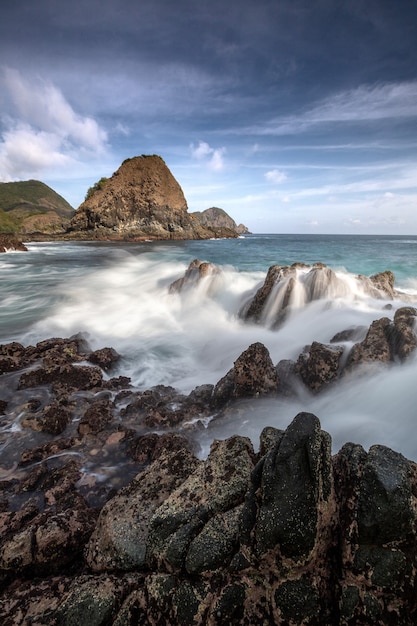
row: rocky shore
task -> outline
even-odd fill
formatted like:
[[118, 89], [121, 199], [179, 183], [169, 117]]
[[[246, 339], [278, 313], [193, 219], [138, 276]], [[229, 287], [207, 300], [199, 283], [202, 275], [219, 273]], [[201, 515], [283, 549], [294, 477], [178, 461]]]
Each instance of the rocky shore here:
[[[1, 493], [0, 498], [0, 622], [6, 626], [65, 625], [106, 626], [220, 624], [330, 624], [414, 624], [417, 620], [416, 540], [417, 518], [417, 465], [394, 450], [376, 444], [366, 452], [359, 444], [347, 443], [332, 457], [330, 436], [321, 429], [319, 417], [307, 412], [296, 415], [286, 429], [264, 428], [257, 443], [239, 435], [213, 442], [207, 458], [201, 459], [198, 439], [202, 430], [227, 418], [243, 400], [296, 394], [300, 386], [315, 394], [324, 393], [343, 376], [365, 375], [370, 367], [398, 367], [415, 352], [417, 337], [414, 329], [417, 309], [402, 305], [393, 316], [377, 319], [367, 328], [343, 329], [326, 344], [315, 342], [303, 350], [296, 361], [273, 363], [266, 347], [259, 342], [248, 346], [216, 385], [201, 385], [187, 395], [161, 385], [139, 392], [126, 377], [116, 375], [123, 356], [108, 346], [93, 352], [84, 337], [52, 338], [29, 347], [13, 342], [0, 346]], [[269, 288], [284, 279], [288, 297], [293, 269], [272, 267], [261, 289], [240, 313], [254, 324], [261, 320]], [[218, 270], [215, 266], [196, 260], [170, 290], [183, 290]], [[364, 280], [374, 296], [396, 299], [392, 274], [386, 272]], [[321, 264], [310, 269], [310, 294], [313, 298], [320, 282], [334, 280], [330, 270]], [[286, 311], [285, 299], [272, 324], [279, 324]]]

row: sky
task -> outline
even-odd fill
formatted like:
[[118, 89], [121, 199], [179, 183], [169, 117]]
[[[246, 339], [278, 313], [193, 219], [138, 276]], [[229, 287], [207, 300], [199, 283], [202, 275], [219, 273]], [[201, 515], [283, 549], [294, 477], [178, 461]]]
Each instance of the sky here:
[[417, 0], [166, 0], [15, 0], [3, 4], [0, 25], [0, 182], [41, 179], [77, 208], [83, 201], [88, 188], [103, 176], [110, 177], [126, 158], [144, 154], [160, 154], [183, 189], [190, 213], [217, 206], [256, 233], [417, 234]]

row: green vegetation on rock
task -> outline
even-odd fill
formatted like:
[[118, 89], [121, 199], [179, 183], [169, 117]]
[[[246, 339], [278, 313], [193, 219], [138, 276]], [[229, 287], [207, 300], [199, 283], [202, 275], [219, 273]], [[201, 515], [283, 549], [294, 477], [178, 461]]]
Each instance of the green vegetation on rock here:
[[103, 177], [92, 186], [88, 189], [86, 194], [85, 199], [86, 200], [93, 196], [95, 192], [104, 188], [108, 180], [108, 178], [107, 177]]
[[55, 232], [63, 228], [64, 224], [68, 222], [74, 214], [74, 210], [67, 201], [44, 183], [34, 180], [7, 183], [0, 183], [0, 232], [26, 233], [41, 230], [45, 232]]

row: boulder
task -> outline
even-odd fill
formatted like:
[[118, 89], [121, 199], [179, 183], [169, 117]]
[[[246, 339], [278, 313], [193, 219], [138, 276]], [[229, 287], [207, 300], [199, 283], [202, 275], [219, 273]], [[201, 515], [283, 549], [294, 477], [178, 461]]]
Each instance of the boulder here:
[[113, 419], [113, 404], [108, 400], [98, 400], [92, 404], [86, 411], [78, 424], [77, 430], [80, 435], [83, 436], [90, 434], [96, 434], [105, 429], [105, 428]]
[[67, 407], [55, 402], [43, 409], [43, 410], [32, 416], [26, 417], [22, 420], [22, 426], [31, 428], [34, 430], [44, 432], [53, 435], [59, 435], [64, 431], [72, 419], [72, 413]]
[[[162, 569], [181, 571], [184, 567], [192, 573], [204, 569], [206, 558], [208, 568], [216, 568], [230, 556], [237, 539], [237, 524], [238, 512], [233, 510], [243, 503], [250, 481], [250, 475], [253, 469], [253, 450], [249, 439], [235, 436], [225, 441], [214, 441], [208, 458], [161, 505], [150, 519], [147, 558], [148, 565]], [[199, 553], [204, 547], [210, 546], [210, 551], [204, 554]], [[226, 525], [230, 522], [230, 527], [225, 535]]]
[[253, 397], [270, 394], [276, 392], [279, 386], [279, 381], [277, 371], [273, 364], [267, 348], [261, 343], [257, 342], [249, 346], [249, 348], [242, 353], [234, 363], [233, 367], [215, 386], [213, 392], [212, 401], [215, 406], [223, 406], [233, 399]]
[[415, 330], [417, 311], [414, 307], [401, 307], [395, 312], [394, 319], [394, 327], [391, 336], [391, 345], [394, 358], [397, 357], [401, 361], [407, 359], [417, 347], [417, 336]]
[[169, 288], [170, 293], [180, 292], [188, 288], [196, 286], [199, 283], [205, 278], [218, 276], [222, 271], [218, 267], [211, 263], [201, 261], [198, 259], [194, 259], [189, 265], [183, 277], [173, 282]]
[[414, 351], [417, 345], [417, 337], [414, 327], [415, 321], [417, 314], [417, 310], [412, 307], [401, 307], [396, 311], [393, 323], [386, 317], [374, 321], [369, 328], [364, 340], [354, 345], [349, 353], [346, 364], [346, 369], [349, 371], [355, 366], [366, 363], [388, 363], [397, 359], [403, 361]]
[[288, 282], [286, 291], [282, 298], [282, 302], [280, 310], [284, 309], [289, 305], [289, 300], [293, 285], [293, 281], [288, 280], [294, 278], [296, 271], [294, 266], [289, 267], [285, 266], [274, 265], [269, 267], [266, 277], [263, 284], [258, 290], [253, 298], [244, 308], [241, 312], [241, 316], [248, 321], [261, 322], [267, 303], [271, 296], [274, 287], [284, 280]]
[[[348, 294], [348, 289], [344, 282], [338, 279], [337, 275], [332, 270], [322, 263], [316, 263], [313, 267], [300, 263], [295, 263], [290, 266], [282, 266], [274, 265], [269, 268], [264, 282], [251, 301], [244, 306], [240, 313], [241, 317], [252, 322], [263, 323], [274, 329], [282, 324], [292, 306], [299, 306], [321, 298], [331, 298]], [[298, 270], [304, 270], [301, 274]]]
[[98, 366], [107, 372], [111, 370], [116, 363], [120, 360], [120, 356], [117, 351], [112, 348], [103, 348], [93, 352], [88, 355], [88, 361], [93, 364]]
[[318, 526], [319, 510], [329, 500], [331, 480], [330, 437], [321, 430], [318, 419], [313, 414], [301, 413], [293, 421], [283, 436], [261, 461], [262, 467], [259, 473], [259, 510], [254, 532], [256, 551], [259, 555], [278, 547], [282, 555], [295, 559], [306, 558], [313, 548], [316, 540]]
[[146, 555], [151, 518], [157, 509], [169, 496], [199, 465], [197, 459], [185, 449], [165, 451], [150, 465], [103, 507], [96, 527], [87, 548], [86, 559], [89, 566], [95, 571], [104, 571], [142, 569], [146, 567]]
[[102, 387], [103, 377], [101, 369], [97, 367], [79, 366], [75, 366], [71, 364], [53, 366], [49, 368], [40, 367], [26, 372], [21, 375], [19, 382], [19, 389], [22, 389], [47, 385], [51, 385], [56, 392], [61, 393], [67, 393], [80, 390], [88, 390]]
[[395, 294], [394, 286], [395, 278], [393, 272], [387, 270], [371, 276], [370, 275], [369, 281], [377, 291], [377, 295], [387, 297], [394, 300]]
[[300, 376], [303, 382], [309, 389], [315, 393], [321, 391], [332, 382], [338, 379], [341, 365], [341, 358], [344, 351], [343, 347], [337, 346], [328, 346], [318, 342], [314, 342], [299, 356], [296, 367], [296, 371]]

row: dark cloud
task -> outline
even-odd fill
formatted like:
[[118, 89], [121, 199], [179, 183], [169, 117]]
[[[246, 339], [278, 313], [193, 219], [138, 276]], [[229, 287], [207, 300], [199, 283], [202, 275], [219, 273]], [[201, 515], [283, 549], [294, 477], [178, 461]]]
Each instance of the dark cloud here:
[[[406, 207], [412, 178], [409, 167], [414, 147], [409, 145], [415, 122], [414, 103], [417, 74], [417, 23], [413, 0], [209, 0], [72, 0], [16, 0], [3, 4], [0, 25], [0, 62], [3, 66], [0, 89], [0, 177], [45, 173], [52, 182], [65, 169], [78, 179], [77, 163], [87, 171], [100, 168], [95, 178], [111, 173], [122, 159], [139, 152], [160, 152], [179, 175], [194, 209], [229, 203], [230, 208], [255, 205], [257, 211], [285, 203], [284, 219], [298, 215], [290, 229], [301, 229], [308, 200], [328, 196], [345, 207], [342, 190], [357, 190], [348, 202], [357, 202], [366, 211], [376, 204], [358, 190], [385, 193], [383, 204], [393, 207], [400, 189], [403, 195], [397, 206]], [[356, 162], [368, 163], [369, 181], [363, 169], [360, 180], [345, 182], [343, 168], [351, 163], [356, 149]], [[321, 217], [309, 216], [304, 222], [324, 223]], [[374, 183], [381, 166], [386, 168], [380, 182]], [[221, 194], [219, 198], [207, 197], [208, 190]], [[314, 168], [320, 155], [320, 171]], [[63, 175], [58, 184], [66, 185]]]

